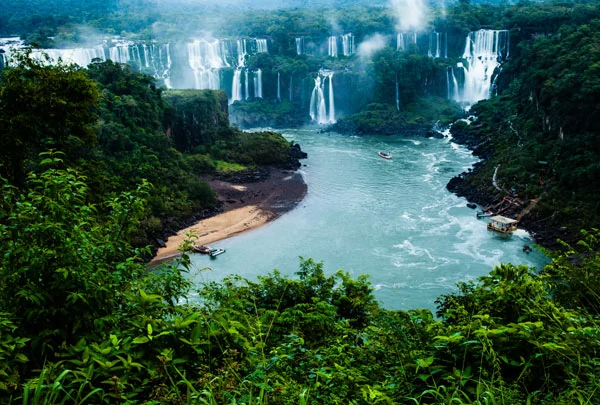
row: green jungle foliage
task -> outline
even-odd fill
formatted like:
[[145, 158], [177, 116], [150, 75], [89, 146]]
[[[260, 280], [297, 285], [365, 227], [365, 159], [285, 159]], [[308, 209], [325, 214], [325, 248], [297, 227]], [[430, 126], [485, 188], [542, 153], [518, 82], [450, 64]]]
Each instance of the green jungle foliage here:
[[232, 123], [242, 128], [271, 127], [279, 128], [290, 127], [297, 127], [302, 125], [308, 121], [308, 117], [303, 114], [299, 114], [297, 106], [293, 103], [286, 100], [280, 100], [273, 102], [262, 99], [256, 99], [256, 100], [240, 102], [236, 101], [229, 107]]
[[[486, 190], [489, 194], [499, 193], [490, 185], [494, 170], [499, 164], [498, 181], [505, 190], [514, 189], [527, 204], [534, 199], [539, 200], [533, 212], [533, 221], [547, 227], [566, 228], [572, 237], [581, 229], [600, 224], [600, 191], [597, 180], [600, 175], [600, 125], [596, 118], [600, 113], [600, 35], [600, 21], [597, 14], [592, 16], [587, 12], [592, 6], [583, 6], [562, 19], [562, 24], [556, 32], [532, 36], [519, 42], [517, 55], [504, 64], [499, 80], [498, 96], [479, 103], [471, 109], [478, 121], [470, 125], [458, 123], [452, 132], [467, 133], [477, 146], [477, 152], [488, 160], [483, 169], [466, 178], [475, 189]], [[539, 11], [531, 16], [537, 18]]]
[[423, 97], [414, 102], [406, 105], [400, 111], [388, 104], [374, 103], [369, 104], [359, 113], [343, 117], [331, 126], [331, 130], [347, 133], [367, 134], [401, 135], [413, 134], [419, 136], [423, 136], [431, 131], [433, 121], [441, 125], [449, 125], [460, 112], [459, 106], [445, 99], [437, 97]]
[[[124, 191], [134, 189], [144, 182], [150, 183], [146, 212], [134, 238], [134, 244], [141, 247], [151, 242], [168, 227], [181, 228], [180, 221], [196, 212], [215, 207], [215, 195], [200, 176], [217, 175], [217, 160], [243, 165], [248, 170], [265, 165], [282, 165], [288, 162], [290, 144], [279, 134], [269, 132], [248, 134], [231, 128], [227, 116], [227, 100], [223, 93], [210, 91], [191, 91], [186, 93], [187, 106], [182, 107], [178, 92], [164, 98], [162, 90], [154, 86], [154, 78], [110, 61], [93, 63], [86, 69], [61, 64], [49, 65], [29, 57], [29, 51], [25, 51], [17, 57], [15, 66], [0, 71], [0, 121], [4, 134], [0, 139], [0, 173], [13, 185], [23, 188], [26, 172], [37, 172], [42, 159], [39, 154], [50, 149], [64, 152], [62, 158], [69, 167], [75, 169], [87, 180], [90, 200], [97, 205], [97, 215], [101, 216], [112, 211], [105, 201]], [[198, 128], [181, 118], [187, 116], [202, 124]]]
[[5, 69], [1, 71], [0, 94], [0, 126], [4, 134], [0, 138], [0, 171], [15, 184], [20, 185], [24, 182], [28, 161], [36, 158], [39, 153], [48, 149], [57, 148], [67, 152], [70, 158], [76, 159], [79, 152], [92, 146], [96, 141], [96, 135], [93, 129], [99, 97], [98, 89], [95, 83], [91, 82], [83, 71], [72, 66], [62, 65], [50, 68], [43, 68], [40, 62], [32, 59], [28, 50], [17, 56], [18, 69]]
[[[205, 270], [193, 268], [186, 253], [175, 263], [149, 272], [142, 262], [149, 250], [140, 248], [152, 233], [165, 227], [161, 219], [214, 205], [214, 196], [198, 178], [218, 169], [280, 163], [290, 146], [280, 135], [270, 132], [251, 135], [226, 127], [222, 93], [205, 92], [163, 94], [150, 77], [109, 61], [95, 63], [86, 70], [64, 65], [46, 66], [24, 55], [15, 66], [2, 70], [0, 78], [0, 175], [0, 403], [15, 404], [310, 404], [596, 404], [600, 395], [600, 304], [598, 206], [598, 98], [600, 33], [598, 3], [525, 3], [477, 6], [463, 0], [430, 21], [436, 29], [463, 32], [483, 27], [509, 28], [515, 45], [498, 78], [498, 96], [472, 107], [478, 118], [473, 124], [456, 123], [454, 129], [469, 135], [487, 161], [480, 172], [469, 177], [475, 187], [494, 193], [489, 183], [494, 169], [500, 163], [499, 181], [505, 189], [515, 189], [525, 200], [540, 198], [534, 213], [548, 225], [560, 218], [572, 229], [586, 229], [575, 243], [561, 243], [544, 271], [504, 263], [476, 281], [460, 283], [456, 292], [438, 297], [436, 317], [427, 310], [391, 311], [378, 307], [367, 277], [351, 278], [344, 271], [325, 275], [323, 264], [302, 257], [295, 279], [275, 271], [254, 281], [233, 276], [221, 282], [192, 287], [185, 273]], [[413, 96], [406, 85], [400, 88], [401, 105], [428, 119], [423, 106], [439, 104], [439, 113], [448, 114], [452, 107], [434, 100], [436, 86], [428, 74], [444, 66], [383, 51], [366, 67], [376, 80], [361, 93], [360, 119], [370, 126], [405, 119], [394, 107], [397, 69], [404, 69], [428, 91]], [[330, 34], [323, 10], [279, 10], [231, 18], [241, 36], [267, 32], [281, 49], [277, 59], [259, 58], [249, 63], [272, 63], [288, 74], [307, 74], [321, 67], [320, 61], [306, 57], [296, 62], [284, 57], [294, 51], [286, 33], [301, 29], [316, 36]], [[150, 26], [175, 34], [178, 23], [192, 24], [181, 7], [170, 22], [159, 22], [151, 13], [73, 14], [47, 21], [52, 31], [35, 33], [36, 20], [20, 19], [31, 11], [25, 7], [19, 14], [1, 15], [0, 21], [43, 38], [58, 31], [69, 33], [67, 22], [97, 24], [118, 32], [128, 29], [150, 37]], [[357, 33], [392, 32], [392, 20], [386, 9], [340, 9], [354, 18], [343, 29]], [[190, 112], [217, 119], [218, 128], [185, 125]], [[139, 10], [143, 2], [128, 1], [126, 10]], [[112, 2], [95, 3], [94, 8], [110, 7]], [[324, 61], [324, 67], [335, 67], [340, 61]], [[347, 66], [359, 69], [356, 59]], [[182, 247], [189, 251], [193, 238]]]
[[[128, 241], [143, 217], [149, 189], [143, 182], [136, 191], [123, 193], [106, 202], [112, 213], [100, 222], [84, 178], [66, 165], [59, 153], [43, 153], [38, 172], [28, 174], [26, 193], [2, 179], [0, 226], [0, 402], [8, 404], [268, 404], [344, 404], [521, 403], [552, 404], [595, 403], [600, 387], [598, 353], [600, 349], [598, 277], [600, 231], [583, 232], [580, 242], [552, 254], [552, 261], [540, 276], [527, 267], [502, 264], [480, 280], [459, 284], [458, 292], [439, 297], [437, 320], [428, 310], [392, 311], [379, 308], [366, 275], [353, 280], [343, 270], [327, 276], [321, 263], [302, 258], [294, 279], [275, 271], [252, 282], [237, 276], [195, 287], [189, 283], [186, 273], [205, 270], [192, 267], [187, 254], [171, 265], [148, 271], [140, 259], [144, 252], [133, 248]], [[189, 250], [194, 236], [181, 248]], [[196, 293], [200, 301], [187, 300]]]

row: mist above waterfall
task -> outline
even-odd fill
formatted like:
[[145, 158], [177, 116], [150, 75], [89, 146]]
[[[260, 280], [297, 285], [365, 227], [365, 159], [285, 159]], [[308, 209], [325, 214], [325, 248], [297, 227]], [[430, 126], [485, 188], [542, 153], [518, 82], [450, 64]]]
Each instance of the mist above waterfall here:
[[425, 28], [427, 21], [427, 7], [424, 2], [424, 0], [389, 0], [389, 7], [392, 9], [397, 20], [396, 27], [397, 31], [420, 31]]
[[363, 58], [368, 59], [376, 52], [382, 49], [388, 45], [390, 41], [389, 37], [377, 33], [365, 38], [358, 46], [357, 50], [357, 54]]

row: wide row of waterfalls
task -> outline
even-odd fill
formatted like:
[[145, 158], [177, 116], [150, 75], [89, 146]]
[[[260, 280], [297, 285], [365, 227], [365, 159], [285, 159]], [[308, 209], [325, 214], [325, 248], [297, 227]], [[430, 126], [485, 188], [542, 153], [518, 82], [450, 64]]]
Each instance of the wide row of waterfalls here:
[[[199, 39], [185, 43], [134, 42], [114, 39], [95, 47], [64, 49], [47, 49], [43, 50], [53, 62], [59, 59], [85, 67], [95, 60], [126, 63], [141, 71], [152, 75], [167, 88], [223, 89], [227, 92], [230, 103], [264, 97], [263, 80], [267, 80], [268, 98], [282, 101], [282, 76], [281, 71], [248, 66], [248, 57], [269, 52], [268, 40], [256, 38], [238, 39]], [[447, 98], [460, 103], [466, 108], [479, 100], [489, 98], [493, 89], [494, 72], [509, 55], [509, 32], [505, 30], [480, 30], [467, 34], [462, 55], [455, 57], [458, 61], [448, 65], [445, 76]], [[308, 109], [311, 119], [320, 124], [327, 124], [336, 122], [335, 98], [336, 76], [334, 71], [322, 69], [305, 77], [288, 76], [284, 79], [289, 81], [284, 90], [291, 103], [298, 95], [304, 100], [303, 107]], [[396, 38], [396, 49], [402, 52], [418, 46], [427, 46], [429, 58], [448, 59], [448, 37], [446, 33], [432, 32], [425, 38], [414, 33], [399, 33]], [[354, 35], [350, 34], [329, 37], [327, 55], [331, 57], [350, 56], [355, 53]], [[5, 64], [11, 49], [23, 46], [18, 38], [0, 39], [0, 54]], [[297, 54], [305, 53], [304, 38], [295, 37]], [[396, 108], [400, 109], [398, 79], [395, 79]], [[314, 87], [305, 87], [305, 80], [314, 81]], [[42, 57], [42, 51], [34, 50], [34, 57]]]

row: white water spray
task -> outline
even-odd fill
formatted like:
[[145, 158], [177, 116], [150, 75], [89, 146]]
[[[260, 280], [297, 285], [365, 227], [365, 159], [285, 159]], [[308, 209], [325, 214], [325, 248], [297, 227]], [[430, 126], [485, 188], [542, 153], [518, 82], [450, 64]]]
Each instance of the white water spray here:
[[409, 30], [414, 31], [419, 31], [423, 29], [426, 23], [427, 8], [423, 0], [390, 0], [389, 4], [396, 16], [397, 20], [397, 29], [401, 31], [405, 31]]

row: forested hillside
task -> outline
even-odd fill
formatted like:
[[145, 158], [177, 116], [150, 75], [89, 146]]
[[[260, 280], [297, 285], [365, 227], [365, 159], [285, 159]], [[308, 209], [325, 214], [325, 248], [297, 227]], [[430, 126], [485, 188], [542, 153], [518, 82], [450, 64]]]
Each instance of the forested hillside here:
[[[595, 118], [600, 112], [597, 100], [600, 93], [599, 69], [600, 45], [598, 4], [577, 7], [551, 6], [547, 8], [519, 6], [506, 15], [515, 24], [520, 23], [524, 27], [518, 33], [520, 39], [512, 58], [504, 64], [498, 79], [498, 96], [478, 104], [471, 110], [478, 120], [469, 126], [460, 123], [452, 128], [456, 136], [475, 146], [476, 152], [487, 160], [473, 174], [466, 176], [467, 184], [453, 183], [452, 188], [484, 205], [511, 192], [524, 198], [525, 205], [534, 199], [538, 202], [531, 214], [523, 218], [523, 226], [542, 235], [544, 245], [555, 247], [557, 238], [571, 241], [577, 238], [580, 229], [596, 228], [600, 222], [599, 188], [597, 187], [600, 126]], [[492, 187], [491, 180], [497, 166], [499, 180], [506, 192], [499, 192]], [[527, 15], [527, 26], [523, 21]]]
[[[161, 15], [162, 2], [89, 2], [72, 2], [64, 13], [54, 13], [67, 2], [33, 2], [1, 4], [0, 30], [49, 47], [80, 39], [82, 25], [133, 39], [171, 38], [186, 28], [216, 29], [215, 34], [260, 38], [269, 44], [269, 52], [246, 53], [243, 66], [272, 79], [263, 96], [232, 101], [234, 67], [225, 67], [229, 87], [221, 90], [168, 89], [137, 65], [96, 59], [86, 68], [62, 63], [46, 64], [24, 49], [0, 74], [0, 344], [0, 402], [10, 404], [494, 404], [598, 404], [600, 377], [599, 175], [600, 9], [598, 2], [479, 5], [465, 1], [432, 10], [426, 22], [427, 35], [402, 49], [393, 44], [397, 31], [395, 15], [387, 6], [254, 11], [228, 14], [201, 27], [200, 4], [184, 2]], [[378, 305], [366, 275], [353, 278], [343, 270], [327, 275], [321, 262], [301, 257], [295, 278], [274, 271], [251, 281], [234, 275], [220, 283], [191, 285], [187, 273], [199, 272], [186, 253], [172, 264], [149, 271], [143, 262], [151, 254], [146, 244], [217, 207], [214, 195], [200, 177], [269, 165], [295, 165], [289, 158], [290, 144], [274, 131], [248, 134], [229, 126], [229, 107], [247, 122], [305, 123], [313, 82], [300, 91], [293, 85], [315, 79], [323, 68], [323, 82], [341, 84], [338, 94], [347, 99], [336, 128], [359, 133], [432, 134], [432, 123], [446, 124], [461, 116], [469, 119], [452, 124], [453, 140], [467, 144], [483, 159], [473, 170], [456, 178], [449, 187], [484, 205], [509, 196], [532, 208], [521, 224], [537, 232], [552, 230], [548, 238], [550, 264], [541, 271], [504, 263], [479, 280], [461, 282], [455, 292], [438, 297], [436, 315], [427, 310], [385, 310]], [[489, 99], [474, 104], [466, 113], [452, 96], [452, 75], [470, 63], [461, 53], [469, 34], [482, 29], [502, 31], [511, 44], [500, 53], [501, 67], [494, 74]], [[358, 46], [378, 34], [389, 41], [361, 52], [333, 57], [318, 47], [331, 36], [352, 30]], [[428, 55], [433, 31], [448, 34], [447, 56]], [[296, 52], [295, 38], [300, 35], [314, 44], [315, 54]], [[293, 90], [278, 89], [279, 77]], [[340, 30], [332, 32], [332, 14]]]
[[[147, 197], [148, 205], [130, 241], [136, 246], [143, 247], [150, 244], [155, 247], [186, 224], [217, 209], [214, 193], [198, 176], [226, 174], [231, 170], [246, 171], [267, 165], [290, 167], [290, 145], [281, 135], [268, 132], [253, 134], [251, 143], [245, 140], [249, 136], [229, 126], [226, 96], [221, 92], [191, 90], [186, 96], [190, 105], [183, 112], [176, 93], [166, 98], [162, 90], [156, 87], [153, 78], [111, 61], [94, 63], [87, 69], [63, 65], [47, 65], [28, 57], [28, 51], [19, 55], [18, 66], [1, 70], [0, 89], [0, 124], [6, 133], [0, 140], [0, 172], [12, 186], [23, 187], [28, 173], [37, 172], [45, 157], [39, 154], [52, 150], [58, 152], [65, 169], [75, 170], [84, 177], [89, 188], [87, 197], [89, 202], [97, 205], [96, 212], [101, 218], [110, 210], [105, 201], [125, 191], [133, 190], [145, 182], [151, 183]], [[201, 129], [181, 118], [186, 115], [203, 124]], [[261, 143], [261, 154], [257, 154], [252, 142]]]

